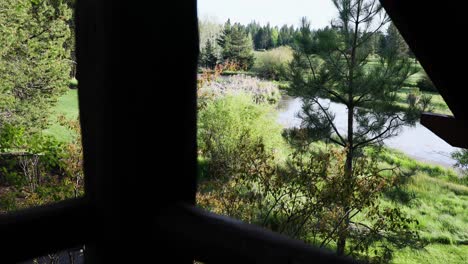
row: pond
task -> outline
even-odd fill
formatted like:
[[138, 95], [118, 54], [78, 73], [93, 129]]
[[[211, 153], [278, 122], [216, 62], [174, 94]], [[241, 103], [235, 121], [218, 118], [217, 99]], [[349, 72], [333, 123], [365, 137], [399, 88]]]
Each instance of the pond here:
[[[411, 157], [424, 162], [441, 165], [447, 167], [451, 167], [456, 162], [451, 158], [450, 153], [459, 149], [447, 143], [422, 125], [418, 123], [413, 127], [405, 126], [397, 136], [384, 140], [385, 145], [403, 152]], [[287, 128], [300, 126], [301, 121], [296, 115], [301, 111], [302, 103], [302, 99], [283, 95], [278, 106], [279, 111], [278, 122]], [[320, 99], [320, 101], [326, 105], [330, 104], [330, 110], [336, 115], [335, 122], [339, 131], [346, 131], [347, 127], [347, 109], [345, 105], [331, 102], [326, 99]]]

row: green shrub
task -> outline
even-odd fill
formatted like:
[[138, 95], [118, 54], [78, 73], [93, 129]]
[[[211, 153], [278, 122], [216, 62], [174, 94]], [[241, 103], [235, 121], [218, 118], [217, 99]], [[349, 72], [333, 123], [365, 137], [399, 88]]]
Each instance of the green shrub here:
[[463, 150], [456, 151], [451, 154], [452, 158], [456, 160], [456, 164], [454, 166], [462, 170], [467, 177], [468, 177], [468, 150], [466, 149], [461, 149]]
[[253, 69], [260, 77], [275, 80], [286, 80], [286, 70], [289, 63], [293, 59], [293, 54], [292, 49], [288, 46], [282, 46], [268, 51], [262, 52], [256, 52], [256, 58], [255, 63]]
[[247, 142], [254, 142], [262, 138], [266, 149], [273, 151], [281, 151], [283, 142], [281, 135], [282, 127], [275, 122], [274, 108], [266, 103], [254, 103], [252, 96], [244, 93], [239, 93], [235, 95], [227, 95], [211, 101], [199, 112], [198, 121], [198, 138], [199, 154], [203, 157], [207, 158], [211, 166], [216, 164], [217, 170], [214, 171], [208, 168], [210, 177], [213, 177], [220, 173], [224, 173], [228, 167], [233, 166], [237, 157], [239, 150], [239, 142], [244, 139], [248, 138]]

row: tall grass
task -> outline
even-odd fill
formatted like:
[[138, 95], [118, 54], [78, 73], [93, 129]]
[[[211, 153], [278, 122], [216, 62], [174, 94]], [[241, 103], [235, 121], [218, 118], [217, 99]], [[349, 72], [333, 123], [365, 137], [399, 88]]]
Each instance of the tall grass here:
[[383, 161], [391, 165], [396, 165], [402, 169], [415, 172], [421, 172], [426, 174], [429, 176], [448, 181], [457, 184], [468, 186], [468, 177], [464, 177], [459, 175], [455, 170], [437, 165], [430, 164], [418, 161], [407, 156], [403, 153], [396, 150], [391, 149], [387, 149], [381, 153], [381, 157]]

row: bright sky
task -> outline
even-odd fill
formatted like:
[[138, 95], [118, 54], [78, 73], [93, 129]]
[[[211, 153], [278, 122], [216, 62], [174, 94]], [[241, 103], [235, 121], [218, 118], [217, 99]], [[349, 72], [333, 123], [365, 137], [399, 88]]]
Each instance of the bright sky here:
[[220, 23], [224, 23], [229, 17], [232, 23], [239, 22], [245, 25], [254, 20], [263, 25], [269, 22], [273, 26], [277, 25], [282, 26], [283, 24], [299, 26], [300, 18], [306, 16], [311, 22], [311, 27], [315, 29], [324, 27], [330, 24], [330, 21], [338, 14], [331, 0], [198, 0], [198, 15], [201, 20], [206, 17], [215, 18]]

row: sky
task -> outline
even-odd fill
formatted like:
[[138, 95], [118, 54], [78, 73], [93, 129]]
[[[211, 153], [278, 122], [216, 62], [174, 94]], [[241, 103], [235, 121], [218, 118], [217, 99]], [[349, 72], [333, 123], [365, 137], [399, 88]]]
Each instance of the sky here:
[[331, 0], [198, 0], [198, 15], [200, 19], [208, 18], [213, 19], [220, 23], [224, 23], [229, 17], [232, 23], [239, 22], [244, 25], [254, 20], [264, 25], [268, 22], [273, 26], [277, 25], [281, 26], [285, 24], [290, 25], [299, 26], [301, 17], [307, 17], [311, 22], [311, 27], [315, 29], [322, 28], [330, 24], [330, 21], [338, 14]]

